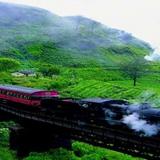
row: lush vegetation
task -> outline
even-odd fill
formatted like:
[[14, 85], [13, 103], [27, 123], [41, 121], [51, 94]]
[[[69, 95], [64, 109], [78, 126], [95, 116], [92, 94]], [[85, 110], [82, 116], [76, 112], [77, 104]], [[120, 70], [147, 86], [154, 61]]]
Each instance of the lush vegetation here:
[[[136, 77], [136, 86], [133, 86], [132, 76], [123, 72], [117, 68], [119, 64], [126, 62], [126, 64], [136, 58], [143, 57], [151, 51], [149, 45], [137, 39], [126, 32], [110, 28], [92, 20], [80, 16], [70, 17], [60, 17], [44, 10], [30, 7], [0, 3], [0, 33], [1, 37], [0, 42], [0, 84], [9, 84], [48, 89], [50, 90], [55, 89], [59, 91], [61, 96], [66, 97], [78, 98], [97, 97], [119, 99], [125, 99], [134, 102], [150, 102], [156, 107], [160, 107], [160, 89], [159, 85], [160, 79], [159, 73], [160, 65], [158, 64], [151, 66], [150, 70], [141, 76]], [[138, 159], [124, 154], [96, 147], [83, 143], [77, 142], [73, 142], [71, 151], [61, 148], [42, 153], [32, 153], [27, 157], [24, 160], [72, 160], [120, 160], [125, 159], [127, 160]], [[13, 123], [0, 123], [0, 159], [5, 160], [17, 160], [16, 155], [14, 151], [9, 150], [8, 141], [9, 134], [7, 127]], [[22, 70], [26, 75], [10, 74]], [[30, 76], [31, 72], [35, 73]], [[143, 70], [143, 65], [141, 69]]]
[[42, 9], [12, 4], [0, 3], [0, 33], [1, 37], [0, 42], [0, 56], [12, 58], [22, 61], [25, 67], [33, 67], [37, 61], [40, 63], [50, 63], [59, 65], [59, 64], [67, 66], [104, 66], [108, 66], [115, 65], [117, 61], [122, 61], [130, 59], [134, 56], [140, 56], [148, 54], [151, 50], [148, 44], [142, 41], [123, 31], [111, 28], [104, 25], [93, 20], [83, 17], [79, 16], [67, 17], [61, 17], [53, 14], [47, 11]]
[[72, 146], [72, 150], [71, 151], [67, 151], [67, 150], [62, 148], [54, 150], [50, 150], [49, 152], [45, 153], [38, 153], [40, 154], [35, 153], [31, 153], [29, 157], [25, 158], [24, 160], [45, 160], [66, 160], [116, 160], [125, 160], [123, 159], [130, 160], [140, 160], [140, 158], [134, 158], [130, 156], [120, 153], [113, 151], [100, 148], [96, 147], [94, 147], [90, 145], [83, 143], [77, 142], [73, 142]]
[[133, 88], [133, 81], [130, 77], [125, 76], [120, 70], [107, 68], [97, 68], [93, 67], [79, 68], [71, 68], [59, 66], [55, 66], [50, 67], [49, 65], [43, 65], [47, 67], [46, 68], [45, 72], [39, 67], [41, 69], [35, 69], [35, 77], [25, 76], [19, 77], [15, 76], [11, 76], [11, 73], [7, 72], [1, 72], [0, 77], [0, 83], [9, 84], [19, 85], [38, 88], [51, 89], [57, 89], [63, 97], [83, 98], [92, 97], [102, 97], [118, 99], [125, 99], [131, 101], [147, 101], [159, 106], [160, 87], [158, 87], [160, 79], [158, 69], [159, 67], [152, 66], [154, 68], [147, 72], [137, 79], [137, 85]]
[[20, 67], [20, 63], [17, 61], [13, 59], [9, 58], [0, 58], [0, 71], [14, 71], [14, 70], [19, 68]]
[[9, 139], [9, 134], [8, 127], [14, 124], [12, 123], [14, 122], [0, 122], [0, 159], [5, 160], [16, 160], [16, 154], [15, 152], [10, 150], [9, 147], [9, 141], [8, 143]]

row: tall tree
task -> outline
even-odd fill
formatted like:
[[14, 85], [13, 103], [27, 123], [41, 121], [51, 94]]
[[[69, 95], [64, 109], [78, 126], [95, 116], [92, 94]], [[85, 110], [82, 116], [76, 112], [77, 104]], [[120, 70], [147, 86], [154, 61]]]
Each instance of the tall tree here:
[[138, 78], [142, 77], [145, 73], [145, 72], [149, 66], [149, 65], [145, 59], [143, 58], [135, 58], [134, 60], [121, 64], [120, 65], [120, 69], [123, 75], [126, 76], [127, 76], [133, 80], [133, 85], [136, 86], [137, 80]]

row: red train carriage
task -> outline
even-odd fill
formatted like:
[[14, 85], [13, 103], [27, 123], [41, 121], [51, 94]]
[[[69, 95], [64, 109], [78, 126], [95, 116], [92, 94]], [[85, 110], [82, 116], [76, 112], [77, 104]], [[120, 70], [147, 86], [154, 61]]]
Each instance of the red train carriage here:
[[0, 99], [2, 102], [16, 104], [22, 104], [26, 106], [40, 106], [42, 97], [43, 98], [53, 97], [57, 97], [59, 96], [58, 92], [53, 90], [54, 91], [48, 91], [44, 90], [36, 89], [25, 87], [18, 86], [14, 85], [0, 85]]

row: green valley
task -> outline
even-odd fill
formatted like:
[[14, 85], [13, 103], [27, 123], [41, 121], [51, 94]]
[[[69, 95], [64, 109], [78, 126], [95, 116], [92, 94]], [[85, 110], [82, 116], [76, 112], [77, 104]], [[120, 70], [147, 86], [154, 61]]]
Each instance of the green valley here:
[[[54, 14], [44, 9], [20, 5], [4, 3], [0, 3], [0, 83], [24, 86], [28, 87], [46, 89], [50, 90], [54, 89], [58, 91], [62, 97], [75, 98], [75, 99], [99, 97], [103, 98], [122, 99], [134, 103], [148, 102], [154, 107], [160, 107], [160, 73], [159, 75], [160, 64], [153, 62], [147, 62], [147, 67], [142, 65], [143, 76], [137, 77], [136, 85], [133, 87], [133, 79], [123, 73], [120, 67], [124, 63], [129, 63], [137, 59], [144, 59], [144, 55], [149, 55], [153, 50], [149, 44], [139, 39], [124, 31], [108, 27], [91, 19], [80, 16], [76, 16], [62, 17]], [[79, 142], [72, 142], [72, 149], [69, 151], [63, 148], [53, 149], [43, 153], [32, 153], [23, 159], [26, 160], [101, 160], [136, 160], [140, 159], [121, 153]], [[12, 122], [6, 123], [0, 122], [0, 159], [5, 160], [17, 160], [15, 151], [9, 150], [9, 134], [8, 127], [13, 124]], [[79, 155], [76, 154], [78, 151]]]

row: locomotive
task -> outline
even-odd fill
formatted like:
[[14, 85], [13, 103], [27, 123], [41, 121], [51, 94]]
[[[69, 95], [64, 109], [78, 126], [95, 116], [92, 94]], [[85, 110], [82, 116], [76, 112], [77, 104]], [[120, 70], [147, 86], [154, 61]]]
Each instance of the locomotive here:
[[[125, 128], [125, 129], [129, 128], [133, 129], [137, 132], [147, 132], [143, 127], [151, 127], [151, 129], [156, 128], [156, 134], [151, 134], [154, 135], [158, 134], [159, 130], [160, 114], [160, 109], [152, 108], [149, 104], [145, 103], [140, 104], [136, 105], [131, 104], [127, 101], [123, 100], [119, 100], [96, 98], [84, 99], [78, 100], [74, 99], [60, 98], [58, 92], [54, 90], [53, 91], [49, 91], [18, 86], [10, 85], [0, 85], [0, 100], [1, 104], [9, 105], [14, 108], [21, 110], [33, 111], [40, 112], [48, 116], [53, 117], [57, 117], [62, 119], [66, 119], [72, 121], [77, 121], [79, 125], [83, 125], [88, 124], [95, 125], [95, 124], [101, 127], [112, 126], [113, 128], [116, 127]], [[138, 121], [143, 125], [139, 130], [135, 127], [134, 128], [135, 122], [134, 124], [131, 119]], [[146, 135], [150, 135], [145, 133], [144, 133]]]
[[97, 125], [101, 127], [108, 127], [108, 126], [113, 128], [116, 129], [124, 130], [129, 133], [134, 131], [135, 134], [141, 134], [141, 136], [154, 136], [158, 134], [160, 127], [159, 129], [160, 115], [160, 110], [155, 108], [152, 108], [150, 104], [145, 103], [139, 104], [131, 104], [127, 101], [123, 100], [116, 100], [108, 99], [94, 98], [78, 100], [66, 99], [62, 99], [58, 98], [60, 99], [43, 99], [42, 102], [42, 106], [53, 116], [61, 117], [63, 119], [72, 120], [77, 121], [85, 126], [86, 124]]
[[153, 136], [157, 136], [159, 135], [160, 125], [160, 109], [152, 108], [150, 104], [145, 103], [139, 104], [131, 104], [127, 101], [123, 100], [116, 100], [108, 99], [94, 98], [78, 100], [68, 99], [55, 99], [51, 98], [53, 99], [43, 99], [41, 105], [49, 112], [47, 112], [53, 116], [63, 119], [76, 122], [83, 127], [84, 127], [89, 124], [90, 125], [94, 125], [98, 126], [102, 128], [111, 127], [112, 129], [116, 129], [123, 130], [128, 133], [134, 134], [147, 137]]

